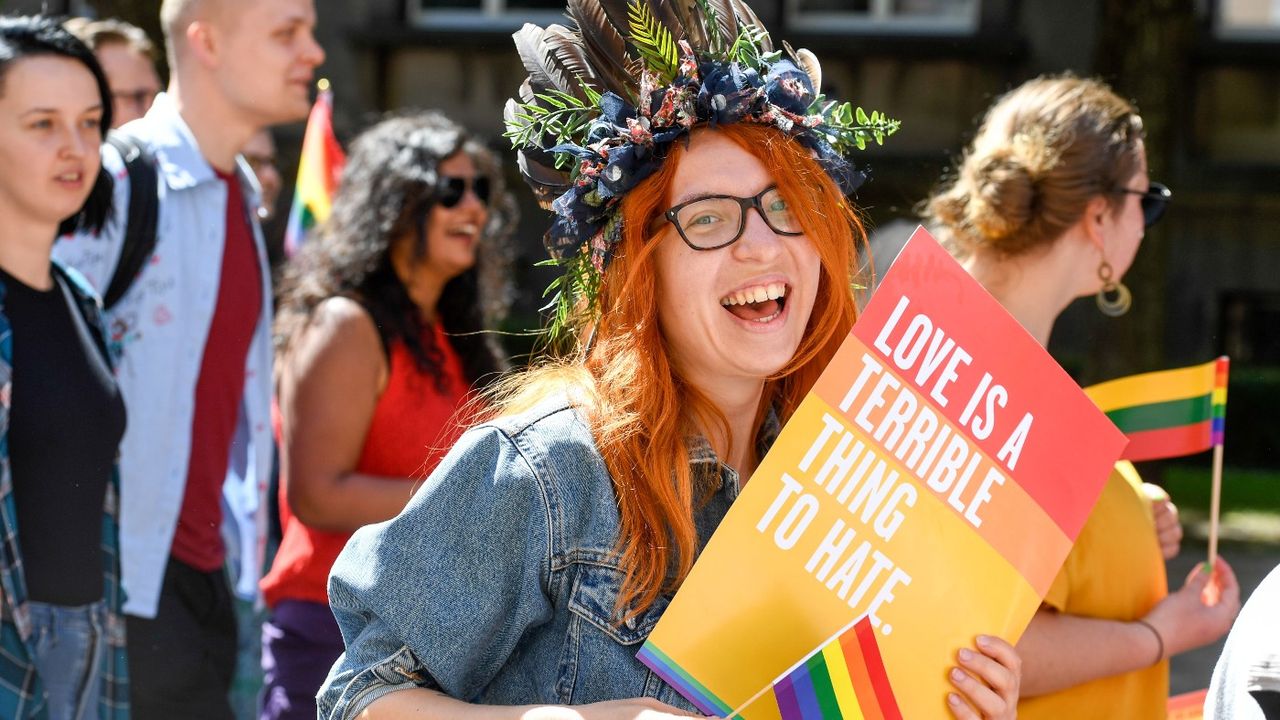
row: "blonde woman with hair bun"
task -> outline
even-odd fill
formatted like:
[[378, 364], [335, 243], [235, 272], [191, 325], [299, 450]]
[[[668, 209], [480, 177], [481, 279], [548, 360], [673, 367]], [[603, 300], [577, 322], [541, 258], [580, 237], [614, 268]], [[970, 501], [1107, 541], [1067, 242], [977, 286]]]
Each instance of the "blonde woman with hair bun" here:
[[[1131, 296], [1120, 280], [1134, 259], [1146, 228], [1159, 219], [1172, 193], [1148, 179], [1142, 122], [1134, 107], [1100, 81], [1063, 76], [1035, 78], [1001, 97], [989, 111], [951, 180], [925, 204], [925, 216], [964, 266], [1036, 339], [1046, 346], [1058, 315], [1076, 298], [1095, 294], [1100, 311], [1113, 316], [1127, 311]], [[1164, 718], [1169, 688], [1168, 657], [1217, 640], [1228, 630], [1239, 608], [1239, 589], [1229, 564], [1219, 560], [1211, 574], [1199, 566], [1177, 591], [1169, 594], [1164, 561], [1177, 555], [1181, 534], [1175, 509], [1158, 487], [1144, 486], [1130, 462], [1117, 463], [1099, 501], [1054, 584], [1017, 647], [1024, 660], [1019, 711], [1020, 718]]]

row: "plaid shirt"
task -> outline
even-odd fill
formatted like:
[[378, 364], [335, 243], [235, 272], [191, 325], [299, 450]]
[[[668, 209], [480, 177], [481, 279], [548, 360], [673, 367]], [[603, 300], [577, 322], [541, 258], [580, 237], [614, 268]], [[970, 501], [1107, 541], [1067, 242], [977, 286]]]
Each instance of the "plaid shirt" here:
[[[9, 320], [4, 314], [4, 286], [0, 283], [0, 718], [19, 720], [48, 717], [45, 693], [33, 661], [33, 639], [20, 549], [8, 448], [8, 429], [12, 382], [12, 334]], [[106, 494], [103, 523], [104, 587], [107, 610], [107, 647], [102, 658], [102, 692], [99, 701], [99, 717], [110, 720], [126, 720], [129, 716], [124, 620], [120, 612], [124, 596], [119, 582], [118, 529], [118, 473], [113, 472]], [[106, 334], [98, 301], [82, 277], [54, 262], [53, 273], [67, 282], [83, 316], [95, 333], [101, 351], [107, 356]]]

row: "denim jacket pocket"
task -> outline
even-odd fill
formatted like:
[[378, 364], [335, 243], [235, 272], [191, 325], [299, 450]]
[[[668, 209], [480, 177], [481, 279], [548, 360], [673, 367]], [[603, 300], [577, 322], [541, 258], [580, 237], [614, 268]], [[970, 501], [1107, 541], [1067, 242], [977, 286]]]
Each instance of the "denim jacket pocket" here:
[[579, 566], [569, 602], [569, 610], [621, 645], [635, 645], [644, 641], [659, 621], [669, 602], [666, 598], [660, 597], [648, 608], [623, 622], [618, 620], [627, 613], [616, 607], [617, 601], [625, 575], [621, 569], [609, 565], [585, 564]]
[[[626, 613], [615, 608], [624, 577], [623, 571], [608, 564], [582, 563], [577, 566], [568, 604], [571, 618], [565, 656], [561, 664], [557, 690], [562, 702], [577, 704], [611, 699], [652, 695], [657, 688], [649, 670], [636, 659], [636, 655], [669, 604], [668, 598], [660, 597], [648, 608], [625, 621], [618, 621]], [[597, 697], [594, 692], [607, 690], [608, 694]]]

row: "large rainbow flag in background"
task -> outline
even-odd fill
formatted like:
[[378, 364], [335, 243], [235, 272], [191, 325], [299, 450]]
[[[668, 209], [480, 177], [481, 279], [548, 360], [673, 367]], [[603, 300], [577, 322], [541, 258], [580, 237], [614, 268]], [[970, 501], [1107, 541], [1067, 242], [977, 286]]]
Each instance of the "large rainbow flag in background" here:
[[302, 246], [308, 232], [315, 226], [327, 220], [331, 211], [332, 201], [345, 160], [345, 155], [334, 134], [332, 124], [333, 102], [332, 93], [326, 80], [321, 80], [319, 84], [320, 92], [310, 113], [305, 131], [294, 193], [285, 233], [285, 252], [290, 257]]
[[[765, 694], [771, 693], [783, 720], [902, 720], [876, 641], [875, 632], [869, 617], [864, 616], [845, 627], [743, 705], [739, 712], [750, 706]], [[736, 711], [729, 718], [739, 717]]]
[[1085, 392], [1130, 440], [1122, 459], [1139, 461], [1168, 458], [1198, 453], [1223, 443], [1229, 360], [1225, 356], [1201, 365], [1129, 376], [1085, 388]]

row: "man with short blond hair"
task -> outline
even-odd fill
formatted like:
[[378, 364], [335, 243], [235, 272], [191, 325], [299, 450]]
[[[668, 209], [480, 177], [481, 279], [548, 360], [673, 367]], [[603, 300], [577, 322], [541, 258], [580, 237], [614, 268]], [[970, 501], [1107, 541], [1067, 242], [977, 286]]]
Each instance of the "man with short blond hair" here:
[[[134, 718], [230, 719], [232, 714], [227, 694], [235, 671], [236, 620], [226, 568], [233, 570], [236, 593], [252, 598], [262, 564], [265, 494], [270, 471], [271, 295], [266, 252], [256, 218], [257, 192], [248, 167], [237, 155], [255, 133], [269, 125], [302, 120], [309, 110], [312, 75], [325, 56], [312, 35], [316, 19], [313, 0], [164, 0], [161, 9], [172, 71], [169, 88], [128, 131], [155, 159], [159, 208], [155, 247], [127, 290], [107, 313], [113, 343], [122, 351], [117, 374], [130, 419], [121, 445], [121, 548]], [[107, 146], [103, 165], [118, 179], [113, 218], [99, 236], [79, 234], [59, 240], [54, 253], [86, 275], [101, 292], [109, 282], [124, 251], [131, 187], [121, 154]]]
[[146, 114], [161, 87], [160, 79], [155, 67], [156, 47], [142, 29], [121, 20], [110, 18], [98, 20], [77, 17], [67, 20], [63, 25], [93, 51], [107, 78], [113, 99], [113, 127], [119, 127]]

